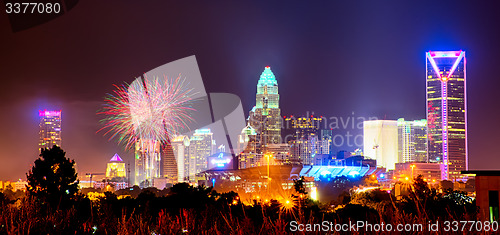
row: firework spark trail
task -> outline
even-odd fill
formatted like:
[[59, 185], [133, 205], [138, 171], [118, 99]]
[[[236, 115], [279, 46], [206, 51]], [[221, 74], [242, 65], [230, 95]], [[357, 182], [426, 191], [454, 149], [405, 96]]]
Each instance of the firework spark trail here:
[[193, 121], [190, 112], [196, 110], [191, 107], [193, 93], [193, 89], [186, 89], [184, 81], [179, 75], [176, 79], [168, 79], [165, 75], [163, 81], [155, 77], [149, 80], [145, 75], [144, 82], [137, 80], [130, 85], [115, 86], [116, 88], [112, 94], [107, 95], [103, 109], [99, 114], [104, 114], [106, 117], [100, 121], [105, 125], [101, 130], [107, 130], [103, 135], [110, 135], [110, 139], [118, 137], [118, 142], [124, 144], [126, 148], [131, 148], [138, 139], [143, 139], [156, 140], [162, 142], [166, 142], [181, 131], [188, 128], [188, 123]]

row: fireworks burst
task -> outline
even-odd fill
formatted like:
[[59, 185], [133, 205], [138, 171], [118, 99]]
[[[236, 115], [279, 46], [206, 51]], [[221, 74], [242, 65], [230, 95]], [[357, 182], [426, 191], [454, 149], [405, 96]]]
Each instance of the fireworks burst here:
[[135, 80], [131, 85], [126, 84], [119, 86], [115, 85], [116, 89], [112, 94], [108, 94], [105, 100], [105, 104], [103, 110], [97, 114], [104, 114], [106, 117], [100, 121], [105, 125], [101, 130], [107, 130], [103, 135], [110, 135], [109, 139], [118, 138], [118, 142], [125, 145], [127, 148], [131, 148], [138, 139], [156, 140], [162, 142], [166, 142], [181, 131], [188, 128], [187, 124], [193, 120], [189, 113], [194, 110], [191, 106], [193, 93], [193, 89], [185, 89], [184, 81], [180, 76], [175, 79], [168, 79], [165, 75], [163, 81], [156, 77], [151, 79], [144, 77], [144, 82], [140, 79]]

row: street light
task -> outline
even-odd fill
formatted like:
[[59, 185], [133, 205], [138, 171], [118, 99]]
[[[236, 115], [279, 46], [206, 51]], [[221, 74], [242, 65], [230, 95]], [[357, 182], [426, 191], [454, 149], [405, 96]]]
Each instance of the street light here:
[[267, 172], [268, 180], [267, 178], [268, 182], [267, 183], [268, 195], [269, 197], [270, 189], [270, 179], [271, 181], [270, 174], [270, 159], [271, 155], [267, 153], [266, 152], [265, 157], [267, 157], [268, 162], [267, 167]]
[[411, 166], [412, 172], [411, 177], [413, 181], [414, 178], [414, 170], [415, 166], [413, 163]]
[[268, 179], [269, 179], [270, 173], [270, 154], [266, 154], [265, 156], [266, 156], [268, 161], [267, 168]]

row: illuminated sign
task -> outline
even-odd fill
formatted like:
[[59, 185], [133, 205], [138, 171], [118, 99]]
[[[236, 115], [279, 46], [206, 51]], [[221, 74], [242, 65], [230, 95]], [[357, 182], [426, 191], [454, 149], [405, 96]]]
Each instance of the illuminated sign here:
[[211, 163], [218, 166], [219, 167], [224, 167], [224, 165], [229, 163], [232, 161], [229, 159], [224, 159], [216, 160], [218, 159], [213, 159], [212, 158]]
[[228, 153], [224, 153], [223, 152], [210, 156], [208, 160], [209, 165], [209, 169], [231, 169], [232, 167], [232, 159], [232, 155]]

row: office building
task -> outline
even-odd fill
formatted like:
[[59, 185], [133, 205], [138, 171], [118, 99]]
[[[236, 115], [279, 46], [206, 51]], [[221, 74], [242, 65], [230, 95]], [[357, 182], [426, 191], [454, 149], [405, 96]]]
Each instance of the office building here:
[[277, 81], [269, 66], [267, 66], [262, 73], [257, 85], [256, 104], [249, 113], [249, 124], [255, 129], [260, 148], [264, 147], [269, 144], [276, 144], [281, 143], [281, 121], [282, 119], [280, 115], [278, 86]]
[[190, 144], [189, 137], [184, 135], [180, 135], [173, 138], [169, 143], [165, 143], [162, 149], [162, 154], [161, 158], [162, 164], [162, 170], [161, 175], [166, 179], [166, 183], [173, 184], [177, 183], [184, 182], [186, 177], [186, 164], [188, 161], [187, 157], [188, 153], [188, 148]]
[[328, 144], [331, 144], [331, 134], [328, 138], [328, 132], [320, 132], [322, 125], [323, 117], [315, 117], [311, 115], [310, 117], [302, 117], [296, 118], [293, 116], [285, 117], [285, 133], [288, 133], [285, 139], [290, 146], [290, 161], [294, 162], [297, 161], [305, 165], [312, 165], [314, 156], [317, 154], [329, 154], [329, 148]]
[[115, 153], [114, 155], [107, 164], [106, 173], [106, 178], [110, 179], [117, 178], [125, 178], [126, 176], [126, 166], [125, 164], [119, 155]]
[[161, 150], [161, 173], [162, 177], [166, 179], [166, 183], [174, 184], [177, 183], [179, 178], [178, 169], [177, 159], [174, 153], [174, 150], [171, 144], [172, 143], [164, 143]]
[[276, 165], [295, 164], [299, 164], [299, 162], [295, 162], [290, 159], [290, 148], [289, 144], [285, 143], [280, 143], [282, 144], [270, 144], [266, 149], [266, 155], [267, 155], [271, 156], [272, 160], [268, 162], [266, 161], [263, 162], [263, 165], [267, 165], [268, 163], [272, 165]]
[[333, 140], [332, 141], [333, 136], [333, 132], [330, 128], [330, 130], [326, 130], [322, 129], [321, 131], [320, 129], [320, 141], [321, 139], [320, 148], [320, 154], [332, 154]]
[[61, 116], [62, 110], [39, 110], [39, 116], [40, 120], [39, 125], [39, 152], [43, 148], [50, 148], [55, 145], [57, 146], [61, 146], [61, 124], [62, 120]]
[[427, 122], [425, 119], [412, 121], [405, 121], [403, 117], [397, 120], [398, 130], [398, 163], [413, 162], [427, 162]]
[[370, 120], [363, 122], [363, 146], [364, 144], [363, 152], [365, 156], [376, 160], [378, 166], [385, 168], [388, 170], [395, 170], [395, 165], [398, 161], [398, 128], [397, 121], [393, 120]]
[[258, 166], [259, 163], [262, 157], [262, 153], [260, 151], [259, 144], [257, 138], [257, 134], [255, 130], [252, 126], [248, 125], [241, 131], [241, 134], [239, 135], [238, 144], [238, 168], [243, 169]]
[[426, 100], [427, 114], [428, 136], [428, 156], [429, 162], [437, 162], [442, 163], [443, 170], [442, 175], [442, 180], [457, 180], [462, 178], [460, 172], [468, 169], [467, 140], [467, 119], [466, 96], [466, 59], [464, 51], [431, 51], [426, 53]]
[[202, 129], [197, 129], [191, 137], [189, 142], [188, 153], [188, 158], [186, 162], [185, 171], [189, 174], [185, 175], [191, 180], [194, 180], [195, 175], [203, 171], [207, 170], [208, 164], [208, 157], [214, 153], [215, 145], [215, 139], [213, 138], [213, 134], [209, 128]]
[[147, 187], [151, 186], [155, 178], [160, 178], [160, 163], [161, 157], [160, 153], [161, 145], [160, 141], [147, 139], [139, 139], [135, 145], [135, 184], [140, 186]]
[[409, 181], [419, 175], [422, 175], [423, 180], [429, 183], [438, 183], [441, 179], [441, 167], [439, 163], [434, 163], [412, 162], [407, 162], [403, 163], [397, 163], [393, 175], [393, 179], [403, 181]]

